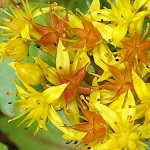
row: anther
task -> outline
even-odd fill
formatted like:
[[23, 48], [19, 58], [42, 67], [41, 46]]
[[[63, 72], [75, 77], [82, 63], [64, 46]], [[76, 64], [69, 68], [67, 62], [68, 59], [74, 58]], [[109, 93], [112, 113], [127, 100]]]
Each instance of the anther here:
[[62, 66], [59, 66], [60, 71], [62, 68]]
[[40, 120], [44, 120], [43, 116], [42, 118], [41, 116]]
[[54, 46], [56, 47], [57, 45], [58, 44], [54, 42]]
[[48, 84], [46, 84], [46, 87], [49, 88], [51, 86]]
[[50, 68], [49, 64], [46, 68]]
[[10, 92], [6, 92], [6, 95], [10, 95]]
[[136, 11], [136, 9], [132, 9], [132, 13], [135, 13]]
[[87, 109], [87, 107], [85, 106], [83, 106], [83, 109]]
[[15, 58], [17, 55], [18, 54], [14, 54], [13, 57]]
[[74, 143], [75, 144], [77, 144], [78, 143], [77, 139]]
[[89, 101], [90, 99], [90, 97], [88, 96], [86, 96], [86, 100]]
[[70, 61], [70, 64], [73, 64], [73, 61]]
[[46, 76], [44, 77], [48, 77], [48, 74], [47, 73], [43, 74]]
[[114, 28], [115, 27], [118, 26], [118, 23], [113, 23]]
[[80, 12], [80, 9], [78, 8], [76, 8], [76, 12]]
[[110, 43], [114, 41], [111, 39], [108, 40], [109, 44]]
[[36, 100], [36, 104], [39, 105], [40, 104], [40, 100]]
[[7, 121], [9, 122], [8, 123], [12, 122], [12, 119], [11, 119]]
[[142, 132], [139, 132], [139, 136], [143, 135], [142, 134]]
[[65, 143], [67, 144], [70, 144], [73, 140], [69, 140]]
[[27, 130], [29, 127], [27, 126], [23, 129]]
[[71, 112], [68, 108], [67, 111], [67, 113], [70, 113]]
[[115, 61], [119, 61], [118, 57], [117, 59], [116, 57]]
[[85, 100], [85, 96], [84, 95], [80, 95], [80, 99], [83, 100]]

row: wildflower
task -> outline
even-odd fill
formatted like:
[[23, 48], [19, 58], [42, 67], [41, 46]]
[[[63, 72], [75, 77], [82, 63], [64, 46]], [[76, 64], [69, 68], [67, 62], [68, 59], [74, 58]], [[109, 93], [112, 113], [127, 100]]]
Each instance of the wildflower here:
[[73, 45], [74, 48], [81, 49], [85, 47], [87, 47], [87, 49], [90, 49], [95, 47], [98, 43], [101, 38], [101, 36], [99, 32], [92, 24], [93, 23], [91, 23], [84, 19], [80, 19], [82, 20], [83, 28], [85, 29], [76, 28], [72, 28], [71, 31], [76, 35], [80, 36], [82, 38], [80, 39], [76, 42]]
[[[125, 1], [121, 0], [117, 1], [117, 0], [115, 2], [115, 4], [109, 0], [108, 1], [111, 6], [111, 9], [105, 8], [104, 11], [101, 12], [101, 16], [102, 15], [111, 21], [112, 21], [112, 25], [114, 26], [112, 36], [113, 43], [115, 46], [119, 44], [119, 43], [125, 36], [128, 30], [128, 27], [131, 33], [136, 32], [139, 34], [141, 34], [142, 30], [140, 29], [142, 29], [141, 25], [143, 24], [143, 19], [149, 12], [145, 10], [141, 11], [139, 11], [142, 6], [146, 3], [146, 0], [142, 0], [139, 4], [137, 0], [135, 0], [132, 5], [130, 1], [130, 0]], [[137, 29], [136, 27], [138, 23], [140, 27]]]
[[104, 120], [100, 115], [93, 111], [88, 110], [83, 108], [81, 108], [81, 110], [85, 118], [86, 122], [82, 122], [79, 124], [78, 124], [71, 126], [71, 128], [76, 130], [79, 131], [84, 132], [86, 133], [84, 137], [83, 136], [81, 143], [79, 144], [87, 144], [99, 141], [106, 135], [105, 121]]
[[2, 44], [0, 46], [0, 53], [2, 57], [2, 61], [6, 58], [14, 58], [13, 62], [14, 61], [18, 61], [18, 62], [23, 60], [23, 59], [27, 57], [28, 53], [29, 46], [29, 42], [24, 40], [20, 38], [16, 38], [18, 39], [14, 39], [14, 40], [12, 39], [7, 42], [2, 42]]
[[12, 14], [4, 10], [3, 11], [8, 17], [9, 19], [1, 17], [0, 18], [2, 19], [2, 23], [0, 23], [4, 26], [0, 26], [1, 29], [4, 29], [4, 33], [0, 34], [3, 36], [10, 36], [13, 38], [11, 39], [17, 38], [21, 36], [23, 38], [29, 40], [31, 40], [30, 35], [32, 35], [36, 34], [35, 31], [31, 30], [32, 28], [28, 20], [32, 20], [33, 18], [33, 13], [35, 8], [31, 9], [30, 8], [28, 1], [29, 0], [25, 0], [27, 1], [25, 3], [24, 0], [21, 0], [21, 4], [22, 3], [25, 10], [24, 12], [23, 9], [22, 9], [12, 1], [12, 9], [10, 6], [9, 9], [11, 10]]
[[123, 61], [133, 62], [136, 58], [138, 62], [139, 61], [140, 61], [146, 64], [147, 66], [149, 63], [148, 53], [147, 51], [149, 50], [150, 46], [150, 42], [142, 39], [136, 32], [135, 35], [130, 39], [122, 41], [124, 47], [125, 53], [125, 57], [124, 55]]
[[106, 64], [114, 79], [114, 80], [111, 81], [102, 85], [102, 89], [103, 87], [104, 89], [116, 92], [115, 98], [119, 96], [123, 93], [124, 93], [130, 89], [133, 93], [134, 90], [132, 82], [131, 69], [132, 69], [130, 64], [127, 64], [125, 69], [124, 73], [120, 70], [117, 68], [113, 66], [109, 65]]
[[86, 70], [90, 60], [89, 60], [88, 56], [84, 53], [80, 55], [78, 54], [74, 57], [74, 61], [70, 60], [69, 55], [69, 54], [66, 50], [61, 41], [60, 40], [58, 46], [57, 50], [56, 63], [56, 68], [54, 68], [41, 61], [39, 58], [35, 58], [35, 59], [39, 64], [43, 70], [46, 78], [47, 78], [48, 81], [55, 85], [61, 85], [59, 84], [69, 83], [64, 92], [65, 103], [67, 104], [71, 102], [75, 98], [77, 93], [83, 94], [90, 93], [91, 89], [91, 87], [85, 86], [81, 84], [84, 77], [86, 73]]
[[66, 12], [66, 15], [60, 19], [58, 18], [53, 9], [53, 8], [55, 5], [53, 6], [49, 4], [49, 12], [51, 24], [51, 27], [48, 23], [48, 26], [45, 26], [38, 23], [32, 22], [31, 23], [34, 29], [41, 35], [39, 39], [36, 42], [42, 46], [45, 47], [52, 47], [50, 48], [57, 46], [59, 41], [59, 38], [64, 38], [64, 39], [68, 37], [69, 36], [67, 31], [68, 27], [68, 23], [67, 25], [68, 19], [68, 12]]
[[[47, 128], [45, 124], [47, 121], [48, 118], [52, 123], [54, 123], [59, 129], [66, 130], [61, 127], [64, 125], [61, 119], [54, 110], [52, 106], [51, 105], [51, 101], [54, 101], [58, 99], [61, 95], [67, 85], [68, 84], [63, 84], [59, 86], [51, 87], [42, 92], [39, 92], [34, 89], [24, 82], [23, 83], [26, 88], [26, 90], [25, 90], [22, 88], [15, 82], [15, 84], [17, 88], [18, 91], [17, 96], [21, 97], [21, 99], [17, 100], [16, 100], [12, 103], [18, 103], [17, 108], [13, 111], [15, 112], [21, 110], [23, 110], [23, 112], [14, 118], [9, 121], [10, 122], [19, 118], [25, 115], [27, 116], [21, 121], [21, 122], [19, 125], [26, 121], [28, 121], [28, 123], [26, 127], [24, 128], [27, 129], [33, 122], [37, 121], [38, 122], [38, 126], [35, 132], [36, 133], [40, 128], [44, 128], [42, 129], [47, 130]], [[51, 94], [52, 93], [54, 94]]]
[[[142, 134], [140, 129], [142, 125], [138, 124], [136, 124], [135, 119], [136, 114], [135, 101], [133, 96], [130, 90], [128, 92], [123, 94], [115, 101], [108, 107], [102, 104], [96, 105], [95, 106], [99, 111], [99, 112], [107, 123], [109, 124], [110, 128], [110, 133], [108, 133], [108, 137], [101, 143], [97, 144], [94, 148], [96, 150], [100, 149], [104, 150], [109, 149], [115, 150], [116, 149], [132, 149], [143, 150], [147, 148], [148, 147], [143, 141], [146, 136], [141, 137]], [[131, 106], [133, 107], [128, 107]]]

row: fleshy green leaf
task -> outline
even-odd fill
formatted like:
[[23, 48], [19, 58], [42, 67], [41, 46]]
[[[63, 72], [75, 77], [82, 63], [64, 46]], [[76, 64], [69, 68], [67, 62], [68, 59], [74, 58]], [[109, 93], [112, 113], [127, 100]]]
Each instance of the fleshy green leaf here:
[[56, 65], [56, 62], [55, 57], [49, 54], [48, 53], [41, 50], [39, 50], [38, 55], [39, 58], [49, 65], [53, 67], [57, 66]]
[[8, 102], [12, 101], [17, 98], [15, 97], [10, 95], [6, 95], [6, 92], [16, 92], [16, 89], [14, 84], [14, 80], [17, 79], [16, 74], [15, 76], [15, 72], [8, 64], [10, 60], [6, 59], [3, 63], [0, 64], [0, 108], [3, 113], [7, 115], [12, 115], [11, 112], [13, 111], [14, 105], [12, 104], [8, 104]]
[[8, 147], [4, 144], [0, 142], [0, 150], [8, 150]]

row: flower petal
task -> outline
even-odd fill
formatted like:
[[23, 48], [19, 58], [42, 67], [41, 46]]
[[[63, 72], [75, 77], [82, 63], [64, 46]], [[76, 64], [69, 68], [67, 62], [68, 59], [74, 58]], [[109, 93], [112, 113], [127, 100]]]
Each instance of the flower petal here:
[[43, 95], [46, 99], [49, 104], [58, 99], [61, 95], [65, 89], [67, 87], [68, 83], [63, 84], [58, 86], [52, 86], [47, 89], [43, 92]]
[[150, 91], [149, 93], [150, 90], [142, 79], [137, 75], [135, 71], [132, 71], [132, 73], [133, 85], [136, 92], [141, 101], [144, 102], [148, 100], [149, 102], [150, 96]]

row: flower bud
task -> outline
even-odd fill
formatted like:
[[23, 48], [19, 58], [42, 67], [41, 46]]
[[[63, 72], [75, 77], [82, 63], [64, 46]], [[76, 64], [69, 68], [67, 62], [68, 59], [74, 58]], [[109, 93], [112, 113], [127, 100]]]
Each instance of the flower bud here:
[[42, 70], [38, 64], [33, 63], [29, 62], [26, 62], [21, 64], [17, 63], [15, 65], [16, 71], [19, 78], [20, 79], [24, 81], [30, 85], [36, 85], [40, 84], [43, 79], [44, 79], [44, 75]]

